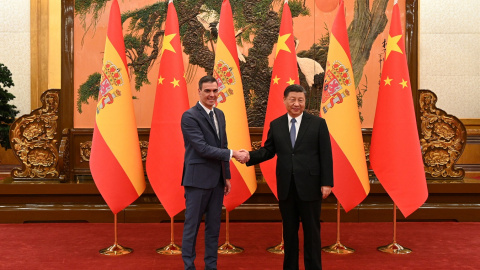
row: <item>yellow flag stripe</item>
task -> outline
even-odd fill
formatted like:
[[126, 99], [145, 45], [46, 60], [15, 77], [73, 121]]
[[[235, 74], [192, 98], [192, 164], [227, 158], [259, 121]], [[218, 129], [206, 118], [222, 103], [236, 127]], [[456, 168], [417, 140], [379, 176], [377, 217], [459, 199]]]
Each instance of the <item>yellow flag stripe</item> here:
[[[336, 61], [342, 63], [349, 71], [351, 82], [349, 86], [345, 87], [349, 92], [349, 96], [343, 99], [343, 103], [338, 103], [321, 116], [327, 121], [330, 133], [337, 143], [344, 154], [350, 162], [361, 182], [364, 188], [368, 193], [369, 184], [367, 167], [365, 166], [366, 162], [360, 123], [357, 103], [355, 85], [353, 79], [353, 73], [350, 61], [342, 46], [332, 34], [330, 37], [330, 44], [327, 62], [331, 65]], [[328, 101], [322, 104], [322, 108], [327, 105]], [[330, 56], [336, 56], [333, 60]], [[327, 71], [330, 69], [327, 66]]]
[[[220, 103], [216, 106], [223, 111], [224, 111], [226, 119], [226, 130], [228, 138], [229, 149], [242, 149], [251, 150], [251, 143], [248, 126], [247, 116], [240, 73], [234, 59], [220, 38], [217, 40], [216, 55], [231, 68], [235, 81], [233, 84], [228, 84], [224, 82], [226, 87], [223, 91], [229, 89], [233, 90], [233, 94], [228, 96], [226, 103]], [[244, 180], [252, 195], [256, 188], [256, 179], [254, 167], [248, 167], [234, 160], [233, 162]], [[220, 59], [215, 59], [215, 63], [218, 63]]]
[[[99, 132], [131, 181], [139, 196], [143, 191], [144, 186], [143, 182], [144, 176], [138, 139], [134, 108], [133, 107], [129, 76], [121, 58], [107, 37], [105, 48], [105, 54], [104, 59], [108, 59], [118, 67], [124, 83], [120, 86], [114, 86], [113, 89], [121, 91], [121, 95], [113, 99], [113, 102], [104, 106], [96, 116], [96, 121]], [[102, 97], [99, 97], [99, 105], [102, 101]]]

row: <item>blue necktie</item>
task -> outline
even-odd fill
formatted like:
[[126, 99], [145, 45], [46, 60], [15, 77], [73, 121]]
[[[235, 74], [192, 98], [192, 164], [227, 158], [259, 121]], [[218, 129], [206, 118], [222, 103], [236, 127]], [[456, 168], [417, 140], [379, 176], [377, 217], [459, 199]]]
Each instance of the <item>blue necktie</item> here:
[[292, 148], [294, 148], [296, 136], [296, 128], [295, 126], [296, 120], [297, 119], [293, 118], [291, 120], [292, 125], [291, 123], [290, 135], [291, 143], [292, 144]]

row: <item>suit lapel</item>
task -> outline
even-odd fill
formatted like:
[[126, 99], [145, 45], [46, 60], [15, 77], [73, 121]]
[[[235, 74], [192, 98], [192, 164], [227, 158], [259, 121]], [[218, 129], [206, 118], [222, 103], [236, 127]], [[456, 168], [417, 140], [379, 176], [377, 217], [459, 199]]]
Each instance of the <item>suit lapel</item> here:
[[218, 134], [219, 140], [220, 138], [221, 145], [223, 145], [223, 139], [224, 139], [222, 135], [224, 130], [225, 130], [225, 126], [222, 124], [225, 123], [224, 117], [223, 117], [224, 115], [220, 113], [218, 109], [214, 109], [214, 114], [217, 119], [219, 131]]
[[301, 141], [305, 134], [309, 126], [309, 123], [311, 119], [311, 115], [308, 114], [304, 112], [303, 115], [300, 125], [298, 133], [295, 144], [296, 145], [301, 142]]
[[200, 113], [205, 119], [210, 126], [214, 134], [216, 134], [216, 129], [214, 125], [210, 120], [210, 119], [209, 115], [208, 115], [203, 107], [197, 102], [196, 108], [200, 111]]
[[287, 112], [287, 114], [283, 115], [281, 119], [280, 132], [284, 138], [288, 143], [289, 149], [293, 150], [291, 143], [290, 137], [290, 133], [288, 119]]

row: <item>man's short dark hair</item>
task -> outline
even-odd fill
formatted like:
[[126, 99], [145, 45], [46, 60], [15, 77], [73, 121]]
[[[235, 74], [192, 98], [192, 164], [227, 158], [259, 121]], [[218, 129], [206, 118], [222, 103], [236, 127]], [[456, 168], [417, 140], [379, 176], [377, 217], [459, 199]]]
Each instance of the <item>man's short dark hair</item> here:
[[306, 97], [307, 93], [306, 90], [300, 85], [296, 84], [292, 84], [292, 85], [287, 86], [284, 92], [284, 97], [286, 98], [288, 96], [290, 92], [303, 92], [305, 95]]
[[216, 80], [213, 76], [207, 75], [205, 76], [203, 76], [199, 81], [199, 88], [197, 89], [201, 90], [202, 88], [203, 83], [217, 82], [216, 81]]

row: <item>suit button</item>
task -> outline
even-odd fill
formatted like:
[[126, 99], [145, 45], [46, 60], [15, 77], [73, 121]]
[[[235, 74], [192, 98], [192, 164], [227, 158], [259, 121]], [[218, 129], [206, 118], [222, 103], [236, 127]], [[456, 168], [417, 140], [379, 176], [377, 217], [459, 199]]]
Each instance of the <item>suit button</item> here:
[[293, 152], [292, 155], [293, 156], [294, 156]]

